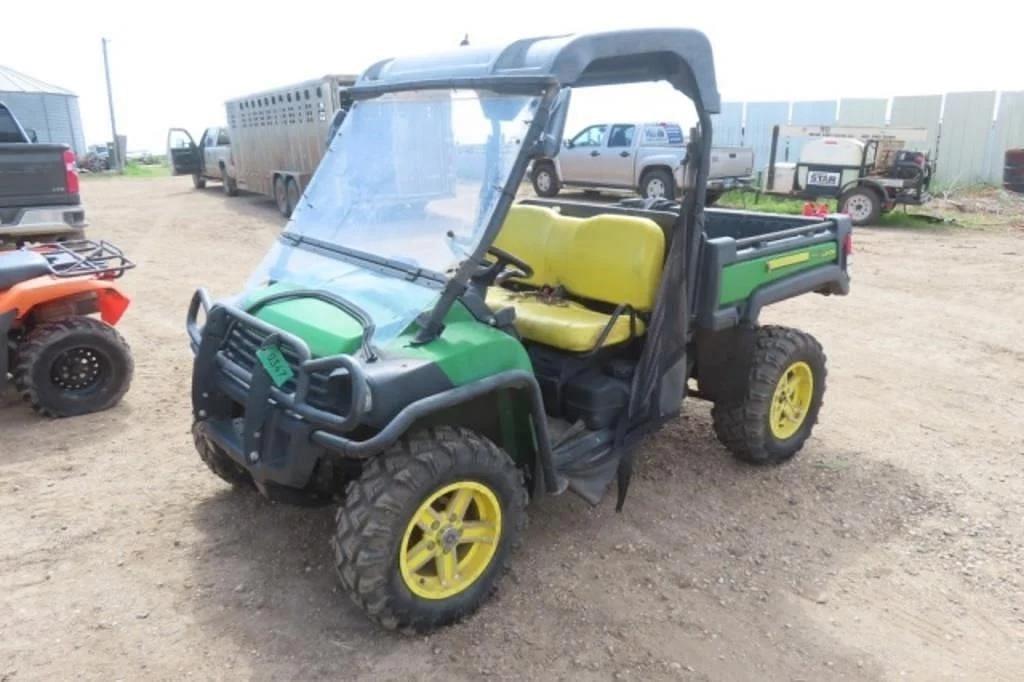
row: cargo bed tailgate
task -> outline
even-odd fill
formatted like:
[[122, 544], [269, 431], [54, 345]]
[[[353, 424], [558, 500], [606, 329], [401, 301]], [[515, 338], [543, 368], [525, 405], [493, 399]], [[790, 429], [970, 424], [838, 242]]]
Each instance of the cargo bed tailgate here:
[[78, 193], [68, 193], [66, 185], [66, 165], [63, 155], [69, 147], [53, 144], [5, 143], [0, 145], [0, 208], [47, 205], [69, 205], [78, 204], [80, 200]]

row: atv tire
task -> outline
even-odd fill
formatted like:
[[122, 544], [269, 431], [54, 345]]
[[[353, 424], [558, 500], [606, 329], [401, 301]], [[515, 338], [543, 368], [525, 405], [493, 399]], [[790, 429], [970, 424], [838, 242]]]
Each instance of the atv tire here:
[[103, 411], [116, 405], [129, 389], [135, 367], [129, 345], [113, 327], [92, 317], [78, 316], [42, 323], [31, 330], [17, 348], [13, 374], [16, 387], [24, 401], [40, 414], [50, 417], [68, 417]]
[[[343, 587], [372, 620], [386, 628], [424, 632], [459, 620], [476, 610], [490, 596], [526, 521], [527, 496], [522, 474], [510, 457], [489, 440], [464, 428], [442, 427], [413, 433], [381, 455], [367, 461], [361, 477], [348, 486], [346, 499], [336, 515], [336, 532], [332, 540], [338, 577]], [[471, 523], [480, 531], [487, 527], [488, 539], [468, 540]], [[429, 549], [422, 562], [415, 562], [416, 548]], [[482, 490], [492, 506], [471, 496], [481, 494], [467, 490]], [[464, 491], [469, 500], [460, 508], [455, 499]], [[445, 561], [453, 562], [445, 569]]]
[[200, 422], [195, 421], [192, 427], [192, 434], [195, 448], [201, 459], [214, 474], [237, 489], [254, 488], [254, 483], [250, 474], [233, 460], [215, 443], [204, 434]]
[[717, 438], [737, 459], [755, 465], [779, 464], [791, 458], [801, 449], [813, 430], [823, 401], [827, 371], [826, 359], [821, 346], [813, 336], [795, 329], [776, 326], [765, 326], [757, 330], [754, 354], [742, 399], [734, 404], [715, 403], [712, 410], [713, 425]]

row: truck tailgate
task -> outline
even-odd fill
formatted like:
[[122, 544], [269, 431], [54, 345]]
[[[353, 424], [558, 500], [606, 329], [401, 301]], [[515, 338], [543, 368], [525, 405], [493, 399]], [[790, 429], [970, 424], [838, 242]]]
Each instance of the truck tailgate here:
[[713, 179], [720, 178], [750, 177], [753, 173], [754, 158], [752, 149], [744, 147], [713, 147], [712, 152], [710, 166], [709, 178]]
[[0, 143], [0, 208], [40, 205], [69, 205], [78, 204], [80, 200], [78, 193], [71, 194], [67, 193], [64, 153], [68, 148], [64, 145], [20, 143]]

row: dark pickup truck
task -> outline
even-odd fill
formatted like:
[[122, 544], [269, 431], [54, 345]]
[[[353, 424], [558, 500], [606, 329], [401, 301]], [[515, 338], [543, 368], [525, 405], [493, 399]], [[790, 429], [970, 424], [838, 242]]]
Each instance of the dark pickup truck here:
[[6, 106], [0, 102], [0, 249], [19, 246], [26, 242], [49, 241], [81, 238], [87, 224], [79, 192], [79, 179], [76, 168], [74, 152], [66, 145], [37, 143], [34, 131], [24, 129]]

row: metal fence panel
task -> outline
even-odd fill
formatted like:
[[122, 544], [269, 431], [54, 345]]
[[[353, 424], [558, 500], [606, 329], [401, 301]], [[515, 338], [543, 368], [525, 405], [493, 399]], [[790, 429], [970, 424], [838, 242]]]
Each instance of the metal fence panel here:
[[790, 106], [788, 102], [756, 102], [747, 104], [746, 111], [746, 122], [744, 134], [744, 146], [751, 147], [754, 153], [755, 172], [763, 170], [768, 166], [773, 126], [787, 124]]
[[[832, 125], [836, 123], [837, 101], [815, 101], [793, 102], [790, 123], [796, 125]], [[782, 160], [797, 161], [801, 150], [806, 141], [802, 138], [786, 138], [785, 152], [781, 148], [779, 153]]]
[[888, 99], [842, 98], [839, 105], [838, 124], [854, 126], [884, 126], [886, 122], [886, 115], [888, 104]]
[[986, 150], [992, 128], [995, 92], [963, 92], [947, 94], [941, 123], [936, 178], [940, 184], [951, 185], [973, 184], [986, 181], [989, 175], [986, 166]]
[[[907, 127], [928, 128], [928, 140], [918, 151], [928, 151], [932, 158], [936, 157], [939, 127], [942, 105], [942, 95], [924, 95], [922, 96], [899, 96], [894, 98], [892, 108], [890, 124], [895, 127]], [[908, 146], [916, 146], [912, 142]]]
[[723, 146], [739, 146], [743, 144], [743, 102], [726, 102], [721, 104], [721, 113], [712, 116], [713, 144]]
[[987, 181], [1002, 184], [1006, 150], [1014, 148], [1024, 148], [1024, 91], [1001, 93], [997, 117], [992, 132], [991, 141], [987, 163]]

